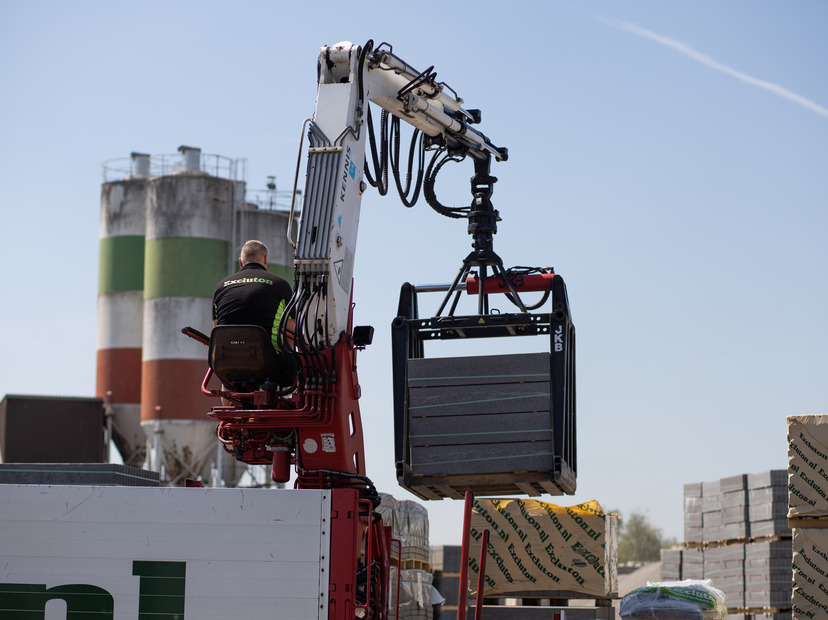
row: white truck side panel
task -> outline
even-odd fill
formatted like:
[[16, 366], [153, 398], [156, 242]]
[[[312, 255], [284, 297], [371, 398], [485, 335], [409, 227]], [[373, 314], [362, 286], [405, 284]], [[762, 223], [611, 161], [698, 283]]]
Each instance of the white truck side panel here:
[[181, 620], [327, 618], [331, 504], [329, 492], [312, 490], [233, 489], [3, 485], [0, 491], [0, 602], [11, 584], [38, 584], [50, 588], [82, 584], [104, 589], [114, 598], [113, 620], [137, 620], [140, 607], [148, 605], [141, 592], [144, 573], [133, 562], [149, 562], [151, 566], [172, 566], [186, 573], [182, 592], [184, 615], [160, 615]]

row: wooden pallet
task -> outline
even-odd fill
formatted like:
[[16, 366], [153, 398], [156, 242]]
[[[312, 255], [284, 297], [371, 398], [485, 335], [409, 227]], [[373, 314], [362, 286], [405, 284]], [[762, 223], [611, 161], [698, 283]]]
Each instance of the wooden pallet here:
[[[426, 561], [415, 559], [403, 559], [400, 563], [400, 567], [402, 570], [415, 569], [423, 570], [431, 573], [430, 563]], [[397, 567], [397, 559], [392, 557], [391, 565]]]
[[770, 535], [768, 536], [751, 538], [749, 542], [753, 543], [776, 542], [786, 542], [792, 540], [792, 534], [779, 534], [775, 535]]
[[[758, 537], [747, 537], [705, 542], [701, 543], [697, 542], [684, 542], [677, 546], [680, 549], [711, 549], [731, 546], [737, 544], [745, 544], [771, 542], [789, 541], [793, 538], [791, 534], [778, 534]], [[828, 520], [824, 520], [822, 525], [801, 525], [797, 527], [823, 527], [828, 528]]]
[[747, 608], [743, 607], [733, 608], [727, 607], [727, 614], [741, 614], [745, 615], [756, 614], [767, 614], [792, 613], [792, 607], [749, 607]]
[[810, 529], [817, 528], [828, 528], [828, 517], [788, 517], [788, 525], [790, 529], [797, 528]]

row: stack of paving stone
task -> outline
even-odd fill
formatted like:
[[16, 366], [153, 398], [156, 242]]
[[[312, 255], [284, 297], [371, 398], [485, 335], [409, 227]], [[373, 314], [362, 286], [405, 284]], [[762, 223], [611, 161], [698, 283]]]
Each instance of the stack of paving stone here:
[[[713, 585], [727, 595], [728, 619], [733, 620], [787, 620], [791, 619], [791, 531], [784, 516], [787, 510], [787, 472], [783, 469], [753, 474], [742, 474], [712, 481], [684, 485], [685, 542], [682, 546], [678, 574], [681, 579], [710, 579]], [[676, 571], [670, 562], [676, 556], [666, 553], [667, 575], [675, 579]]]
[[682, 558], [682, 565], [681, 569], [682, 579], [690, 579], [699, 580], [704, 578], [704, 549], [699, 547], [683, 549]]
[[745, 545], [745, 594], [745, 607], [751, 609], [787, 609], [791, 608], [792, 580], [792, 549], [790, 540], [769, 540], [761, 542], [752, 542]]
[[684, 485], [684, 541], [690, 543], [702, 543], [704, 539], [703, 532], [703, 526], [702, 483], [690, 483]]
[[702, 529], [703, 535], [702, 542], [718, 541], [721, 539], [722, 513], [722, 506], [721, 485], [719, 480], [702, 483]]
[[661, 565], [661, 569], [660, 576], [662, 581], [678, 581], [682, 580], [682, 559], [683, 549], [662, 549], [660, 553]]
[[750, 528], [748, 498], [748, 476], [744, 474], [721, 479], [720, 481], [721, 505], [721, 524], [719, 534], [719, 540], [725, 541], [745, 539], [752, 536]]
[[774, 536], [790, 536], [791, 532], [787, 522], [788, 500], [788, 475], [786, 470], [771, 470], [765, 472], [748, 475], [748, 502], [749, 520], [751, 536], [755, 538]]
[[745, 609], [745, 543], [738, 542], [731, 544], [711, 547], [704, 550], [704, 579], [711, 579], [714, 586], [724, 592], [727, 598], [726, 603], [728, 609]]
[[462, 551], [461, 546], [433, 546], [431, 550], [430, 559], [434, 577], [433, 584], [446, 601], [441, 605], [434, 607], [434, 620], [456, 619], [457, 615]]

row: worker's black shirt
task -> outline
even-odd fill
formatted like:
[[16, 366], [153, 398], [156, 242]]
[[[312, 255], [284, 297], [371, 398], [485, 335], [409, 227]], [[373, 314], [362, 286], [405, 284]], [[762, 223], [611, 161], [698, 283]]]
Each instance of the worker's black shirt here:
[[248, 263], [241, 270], [218, 283], [213, 298], [213, 319], [219, 325], [260, 325], [270, 336], [275, 349], [279, 351], [277, 344], [277, 329], [286, 305], [292, 294], [291, 287], [286, 280], [268, 271], [259, 263]]

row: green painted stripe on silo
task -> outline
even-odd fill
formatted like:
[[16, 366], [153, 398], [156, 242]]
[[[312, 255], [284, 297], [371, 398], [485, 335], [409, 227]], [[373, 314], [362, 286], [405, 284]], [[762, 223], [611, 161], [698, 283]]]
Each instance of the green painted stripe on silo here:
[[167, 297], [193, 297], [212, 298], [216, 284], [227, 275], [228, 242], [220, 240], [193, 237], [149, 239], [146, 243], [144, 298], [149, 299]]
[[100, 238], [99, 247], [99, 283], [98, 288], [99, 294], [128, 291], [139, 291], [143, 289], [144, 283], [144, 258], [145, 238], [141, 235], [121, 235]]
[[294, 280], [294, 268], [278, 264], [268, 263], [267, 268], [269, 271], [285, 279], [292, 287]]

